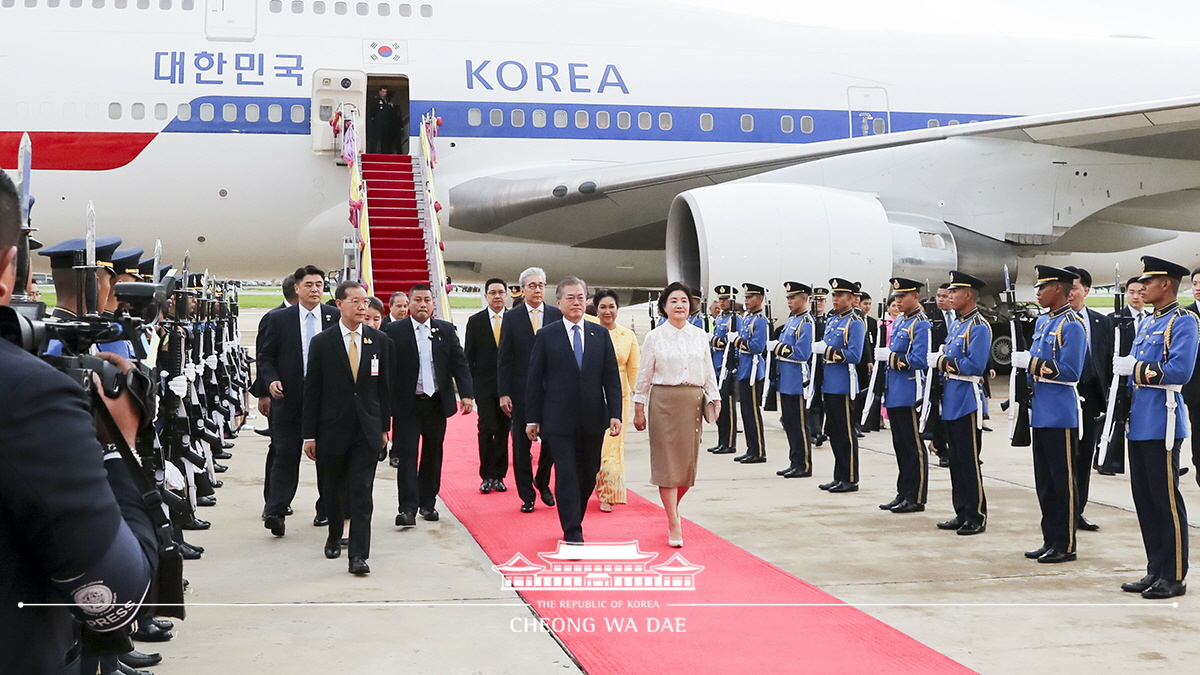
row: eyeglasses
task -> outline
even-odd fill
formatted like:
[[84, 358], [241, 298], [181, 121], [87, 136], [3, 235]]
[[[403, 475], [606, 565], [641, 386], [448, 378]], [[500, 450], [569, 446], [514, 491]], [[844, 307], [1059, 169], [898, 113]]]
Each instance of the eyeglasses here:
[[544, 283], [538, 282], [530, 282], [525, 284], [525, 287], [534, 290], [544, 290], [548, 286]]
[[354, 298], [352, 299], [347, 299], [341, 300], [341, 302], [348, 303], [357, 306], [366, 306], [370, 304], [370, 298]]

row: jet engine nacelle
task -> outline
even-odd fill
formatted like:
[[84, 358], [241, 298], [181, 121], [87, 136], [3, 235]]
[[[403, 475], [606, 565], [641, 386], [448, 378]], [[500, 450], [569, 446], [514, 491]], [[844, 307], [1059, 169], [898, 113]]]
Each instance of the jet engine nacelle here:
[[[715, 284], [759, 283], [769, 289], [769, 298], [783, 300], [783, 282], [790, 279], [821, 287], [834, 275], [863, 283], [862, 288], [877, 298], [891, 276], [928, 280], [935, 286], [946, 279], [948, 271], [957, 267], [960, 259], [955, 237], [982, 238], [933, 218], [914, 214], [888, 214], [875, 195], [809, 185], [746, 182], [699, 188], [680, 193], [673, 201], [668, 217], [666, 243], [668, 277], [710, 292]], [[989, 286], [1004, 262], [1017, 260], [1009, 245], [993, 241], [985, 255], [971, 256], [972, 261], [986, 262]]]

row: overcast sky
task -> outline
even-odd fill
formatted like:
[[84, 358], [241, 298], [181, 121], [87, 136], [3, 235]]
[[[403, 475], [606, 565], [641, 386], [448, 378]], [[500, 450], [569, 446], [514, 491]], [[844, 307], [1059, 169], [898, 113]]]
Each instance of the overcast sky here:
[[1179, 0], [846, 0], [839, 2], [815, 2], [811, 0], [675, 0], [681, 3], [780, 19], [801, 23], [846, 27], [887, 28], [925, 32], [969, 34], [1067, 35], [1085, 37], [1101, 37], [1115, 34], [1144, 36], [1168, 40], [1200, 40], [1200, 2]]

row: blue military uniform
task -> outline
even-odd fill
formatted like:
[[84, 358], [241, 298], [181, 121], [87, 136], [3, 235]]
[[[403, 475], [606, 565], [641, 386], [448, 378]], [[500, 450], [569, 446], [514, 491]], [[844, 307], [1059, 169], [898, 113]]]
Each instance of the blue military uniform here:
[[[765, 461], [765, 451], [760, 400], [767, 373], [765, 354], [770, 331], [768, 322], [761, 310], [747, 313], [739, 323], [735, 344], [738, 354], [737, 376], [738, 395], [742, 419], [746, 427], [745, 432], [747, 447], [746, 453], [735, 458], [739, 463], [761, 463]], [[765, 288], [754, 284], [747, 283], [742, 285], [744, 297], [765, 295]]]
[[[710, 348], [713, 365], [720, 383], [721, 407], [716, 424], [718, 435], [718, 444], [708, 450], [715, 454], [732, 454], [736, 452], [737, 421], [736, 400], [737, 383], [734, 375], [738, 359], [737, 351], [731, 347], [727, 349], [729, 335], [738, 333], [739, 317], [732, 309], [732, 301], [738, 290], [729, 285], [717, 285], [714, 290], [719, 300], [730, 302], [731, 308], [714, 317]], [[722, 365], [726, 372], [722, 374]]]
[[[918, 406], [926, 394], [925, 374], [931, 329], [930, 322], [918, 305], [916, 309], [893, 320], [887, 348], [889, 352], [886, 368], [886, 390], [884, 396], [898, 469], [896, 498], [892, 501], [879, 507], [897, 513], [922, 512], [927, 501], [928, 483], [928, 453], [919, 436]], [[919, 292], [924, 284], [914, 280], [896, 277], [889, 281], [892, 296]]]
[[[1066, 303], [1065, 295], [1063, 305], [1037, 318], [1029, 352], [1027, 374], [1033, 391], [1030, 414], [1035, 483], [1041, 512], [1042, 546], [1026, 555], [1046, 564], [1075, 560], [1077, 516], [1074, 458], [1079, 451], [1079, 434], [1082, 414], [1077, 385], [1083, 371], [1088, 343], [1082, 319]], [[1078, 275], [1071, 271], [1043, 265], [1036, 265], [1037, 288], [1052, 283], [1072, 284]]]
[[[964, 535], [977, 534], [985, 530], [987, 509], [979, 461], [983, 404], [983, 379], [989, 362], [992, 338], [991, 327], [976, 307], [960, 316], [949, 328], [943, 351], [932, 365], [945, 377], [941, 405], [941, 416], [946, 430], [955, 518], [938, 524], [940, 529], [954, 529]], [[964, 289], [982, 289], [985, 283], [977, 278], [959, 271], [952, 271], [949, 287], [954, 293]]]
[[[860, 314], [852, 308], [830, 315], [826, 322], [823, 340], [825, 346], [823, 357], [825, 365], [821, 390], [827, 422], [826, 428], [835, 458], [834, 481], [819, 486], [832, 492], [856, 492], [859, 475], [857, 438], [853, 434], [851, 403], [859, 391], [857, 365], [863, 356], [866, 326]], [[829, 281], [832, 294], [848, 293], [857, 297], [860, 287], [858, 283], [839, 278], [834, 278]]]
[[[1184, 581], [1188, 567], [1188, 523], [1186, 510], [1179, 487], [1179, 453], [1184, 438], [1188, 435], [1187, 418], [1180, 388], [1191, 378], [1196, 360], [1200, 327], [1197, 317], [1172, 301], [1141, 322], [1130, 356], [1115, 358], [1132, 360], [1130, 417], [1127, 431], [1131, 487], [1148, 561], [1146, 578], [1123, 586], [1123, 590], [1137, 592], [1150, 599], [1164, 599], [1184, 594], [1186, 588]], [[1187, 268], [1150, 256], [1143, 256], [1143, 283], [1164, 276], [1177, 281], [1190, 273]]]
[[[811, 443], [807, 427], [805, 399], [811, 394], [806, 388], [810, 385], [810, 364], [815, 325], [811, 313], [807, 310], [791, 314], [781, 329], [773, 354], [778, 373], [777, 389], [780, 396], [781, 419], [789, 444], [789, 468], [776, 473], [785, 477], [808, 477], [812, 474]], [[812, 295], [812, 288], [799, 282], [789, 281], [784, 284], [787, 297]]]
[[[60, 278], [60, 285], [56, 289], [60, 302], [72, 293], [64, 292], [65, 287], [61, 286], [62, 274], [70, 275], [70, 281], [74, 282], [74, 273], [66, 272], [75, 266], [76, 259], [86, 251], [86, 240], [82, 238], [74, 238], [38, 250], [38, 255], [49, 258], [52, 270], [61, 270], [54, 275]], [[101, 268], [112, 269], [112, 260], [115, 252], [122, 242], [120, 237], [96, 237], [95, 242], [96, 265]], [[51, 312], [51, 316], [66, 321], [78, 320], [74, 308], [58, 307]], [[62, 355], [64, 350], [63, 343], [55, 338], [47, 343], [46, 355]], [[98, 303], [102, 306], [106, 299], [98, 297]], [[83, 295], [83, 289], [79, 288], [78, 294]], [[100, 351], [113, 351], [102, 347]], [[97, 312], [103, 307], [96, 307]], [[102, 270], [97, 273], [107, 273]]]

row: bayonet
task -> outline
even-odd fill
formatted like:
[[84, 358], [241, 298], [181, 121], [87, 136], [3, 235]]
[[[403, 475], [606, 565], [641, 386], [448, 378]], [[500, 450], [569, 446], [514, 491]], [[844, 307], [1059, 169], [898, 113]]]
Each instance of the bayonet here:
[[156, 240], [153, 258], [152, 281], [156, 284], [159, 280], [159, 273], [162, 257], [162, 247], [161, 240]]
[[96, 215], [93, 203], [89, 201], [86, 208], [85, 223], [85, 239], [86, 243], [85, 256], [85, 264], [89, 267], [96, 267]]

